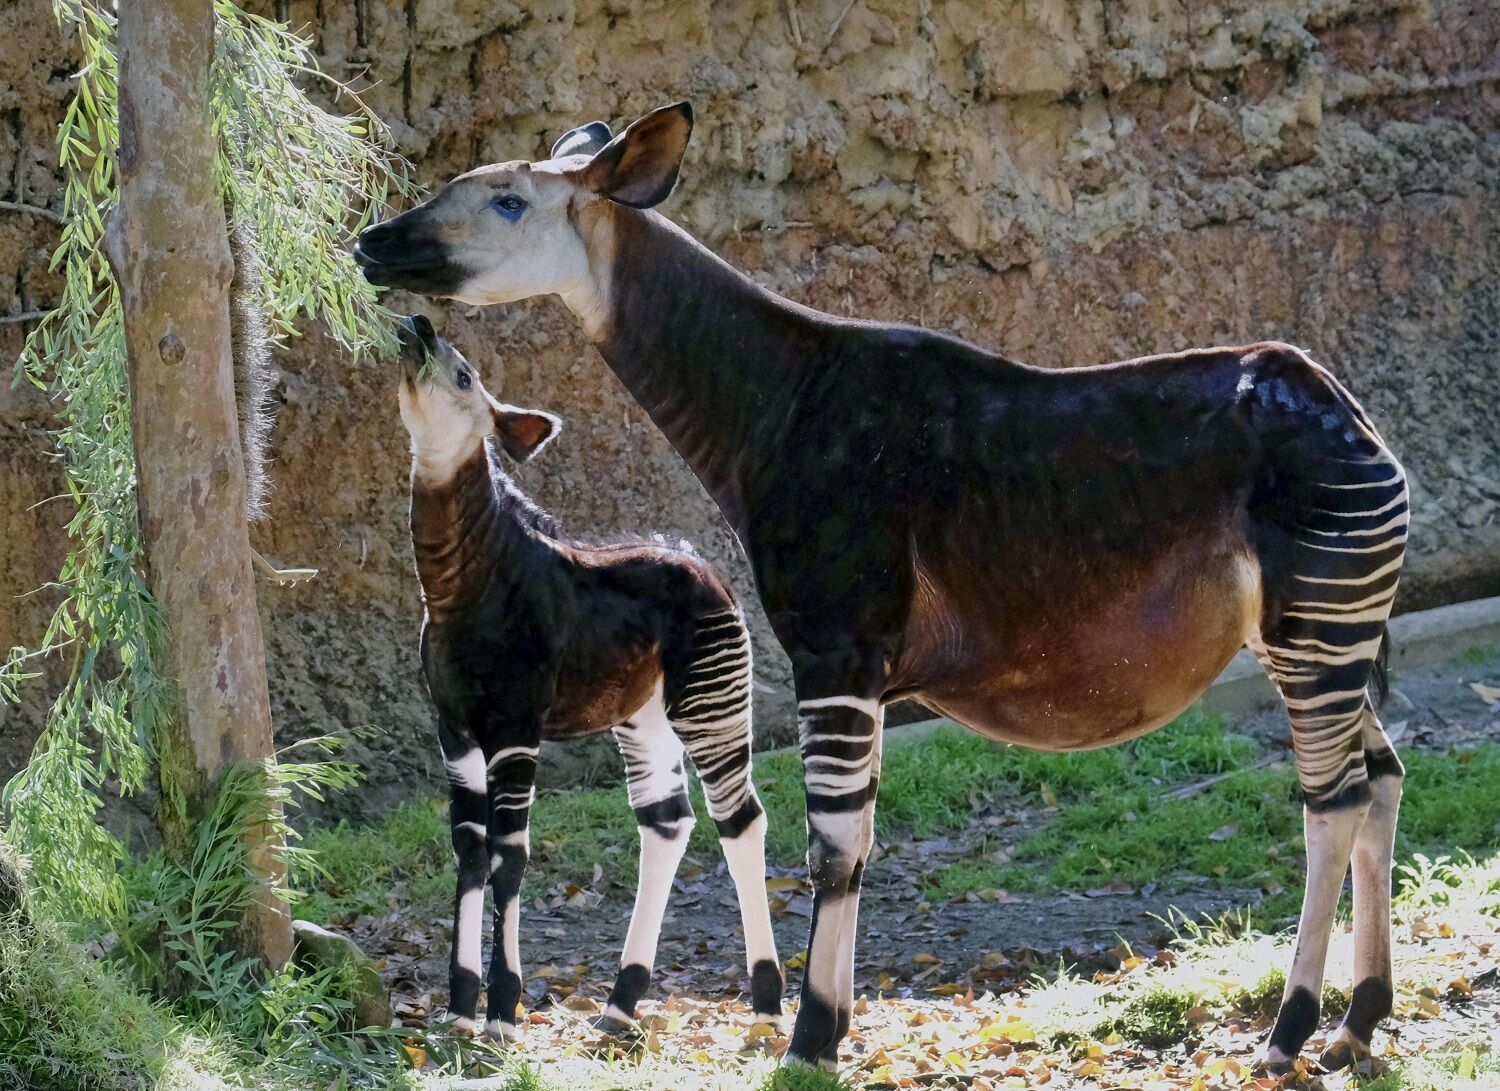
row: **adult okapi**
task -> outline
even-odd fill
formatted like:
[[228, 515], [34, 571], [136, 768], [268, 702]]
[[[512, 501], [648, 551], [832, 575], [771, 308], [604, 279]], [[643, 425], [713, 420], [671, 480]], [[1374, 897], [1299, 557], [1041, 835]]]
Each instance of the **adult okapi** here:
[[651, 209], [672, 191], [693, 123], [689, 105], [658, 108], [614, 138], [601, 122], [565, 134], [547, 161], [486, 165], [454, 180], [427, 202], [362, 234], [356, 253], [372, 282], [487, 305], [555, 292], [571, 308], [608, 363], [703, 482], [748, 552], [768, 616], [794, 667], [805, 774], [814, 905], [807, 970], [789, 1055], [830, 1065], [849, 1026], [858, 892], [872, 837], [884, 703], [910, 696], [993, 739], [1054, 751], [1102, 746], [1151, 732], [1191, 704], [1243, 643], [1252, 647], [1285, 697], [1304, 797], [1308, 874], [1294, 960], [1265, 1060], [1285, 1069], [1317, 1026], [1327, 944], [1340, 889], [1353, 853], [1357, 979], [1347, 1017], [1323, 1059], [1338, 1066], [1367, 1058], [1373, 1026], [1390, 1011], [1389, 871], [1403, 772], [1366, 690], [1382, 683], [1385, 627], [1402, 562], [1409, 510], [1403, 471], [1358, 404], [1330, 374], [1293, 346], [1271, 342], [1060, 370], [1031, 367], [935, 331], [826, 315], [765, 291]]

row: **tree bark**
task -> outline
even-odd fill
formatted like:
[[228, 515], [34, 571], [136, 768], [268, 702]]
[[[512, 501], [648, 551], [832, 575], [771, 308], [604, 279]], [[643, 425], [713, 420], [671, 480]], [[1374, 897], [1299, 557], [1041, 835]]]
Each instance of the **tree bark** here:
[[[197, 821], [202, 817], [226, 765], [274, 757], [265, 663], [246, 521], [246, 487], [234, 391], [229, 296], [232, 269], [223, 204], [215, 179], [215, 139], [208, 113], [208, 85], [214, 46], [213, 0], [121, 0], [119, 7], [120, 108], [119, 205], [107, 229], [107, 249], [120, 284], [129, 367], [139, 506], [150, 589], [164, 616], [168, 636], [160, 664], [177, 688], [174, 709], [157, 733], [163, 789], [159, 820], [169, 853], [189, 859]], [[274, 970], [285, 964], [293, 946], [288, 912], [273, 888], [285, 878], [271, 828], [260, 828], [246, 844], [251, 866], [264, 882], [259, 897], [239, 928], [239, 946]]]

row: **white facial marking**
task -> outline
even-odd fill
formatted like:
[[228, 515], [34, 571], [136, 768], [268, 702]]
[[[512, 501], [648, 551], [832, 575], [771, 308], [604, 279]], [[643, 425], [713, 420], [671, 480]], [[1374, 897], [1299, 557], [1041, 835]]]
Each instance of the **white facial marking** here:
[[[588, 252], [578, 231], [574, 209], [594, 199], [579, 188], [566, 173], [586, 163], [586, 158], [576, 156], [533, 163], [515, 163], [483, 168], [455, 180], [444, 199], [447, 206], [433, 210], [446, 218], [461, 218], [462, 228], [449, 245], [451, 262], [471, 273], [452, 295], [461, 301], [481, 305], [510, 302], [546, 294], [576, 294], [590, 279]], [[497, 211], [491, 203], [503, 194], [526, 202], [518, 217], [513, 219]]]
[[427, 362], [425, 374], [414, 379], [409, 372], [398, 389], [401, 418], [410, 435], [414, 475], [437, 485], [451, 479], [456, 469], [475, 454], [494, 431], [494, 405], [477, 372], [448, 341], [438, 338], [436, 356]]

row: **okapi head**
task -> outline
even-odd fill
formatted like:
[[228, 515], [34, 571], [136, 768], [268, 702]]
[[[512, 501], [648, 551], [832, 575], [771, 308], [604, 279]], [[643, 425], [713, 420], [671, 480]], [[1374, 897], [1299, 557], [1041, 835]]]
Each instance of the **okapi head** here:
[[686, 102], [655, 109], [612, 138], [608, 126], [598, 121], [569, 131], [554, 145], [550, 159], [538, 162], [516, 161], [479, 167], [453, 180], [428, 201], [361, 233], [354, 254], [371, 283], [479, 304], [495, 304], [556, 292], [572, 302], [601, 295], [585, 238], [588, 207], [603, 201], [645, 209], [664, 201], [674, 187], [693, 124], [692, 108]]
[[449, 341], [437, 336], [429, 320], [420, 314], [404, 318], [401, 333], [402, 382], [399, 395], [401, 417], [411, 437], [414, 465], [423, 476], [444, 481], [471, 456], [493, 435], [507, 455], [519, 462], [528, 460], [558, 433], [562, 421], [552, 414], [502, 404], [487, 392], [476, 371]]

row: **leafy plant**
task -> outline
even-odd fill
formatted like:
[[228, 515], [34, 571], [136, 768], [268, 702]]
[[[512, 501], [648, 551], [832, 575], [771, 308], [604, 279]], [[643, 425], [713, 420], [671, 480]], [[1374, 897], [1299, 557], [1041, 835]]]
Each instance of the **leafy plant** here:
[[[157, 668], [163, 625], [143, 580], [128, 380], [118, 285], [104, 254], [105, 223], [119, 196], [111, 155], [119, 137], [115, 15], [106, 0], [54, 0], [57, 20], [76, 37], [83, 62], [58, 135], [65, 224], [51, 267], [63, 273], [60, 303], [35, 329], [17, 363], [17, 375], [51, 394], [61, 425], [54, 437], [76, 511], [68, 526], [71, 548], [50, 588], [60, 600], [36, 648], [13, 649], [0, 667], [0, 700], [18, 701], [20, 685], [51, 660], [65, 674], [30, 762], [0, 796], [11, 823], [5, 837], [31, 856], [37, 893], [75, 916], [116, 915], [123, 903], [116, 871], [121, 845], [96, 821], [102, 785], [114, 779], [125, 794], [141, 789], [151, 770], [153, 740], [171, 712], [171, 690]], [[309, 45], [284, 27], [216, 0], [216, 51], [207, 106], [218, 140], [217, 175], [235, 229], [246, 230], [260, 248], [259, 277], [249, 278], [273, 332], [286, 337], [300, 317], [318, 319], [352, 351], [390, 351], [395, 343], [389, 316], [344, 249], [346, 238], [408, 182], [382, 125], [348, 90], [329, 80], [334, 96], [353, 98], [360, 116], [343, 117], [323, 111], [295, 82], [301, 77], [319, 77]]]

